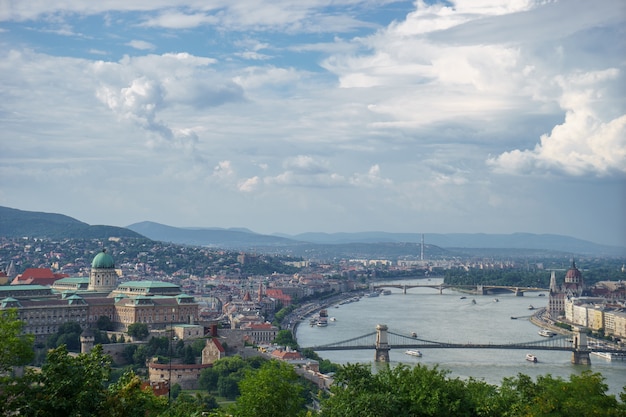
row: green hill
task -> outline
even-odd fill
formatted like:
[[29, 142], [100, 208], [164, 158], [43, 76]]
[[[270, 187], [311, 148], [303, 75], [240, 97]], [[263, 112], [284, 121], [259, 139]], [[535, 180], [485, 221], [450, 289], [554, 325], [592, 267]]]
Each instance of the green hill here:
[[12, 238], [15, 237], [44, 237], [54, 239], [64, 239], [68, 238], [87, 239], [117, 237], [123, 237], [144, 238], [140, 234], [128, 229], [120, 227], [100, 225], [90, 225], [65, 215], [50, 213], [26, 211], [0, 206], [0, 236]]

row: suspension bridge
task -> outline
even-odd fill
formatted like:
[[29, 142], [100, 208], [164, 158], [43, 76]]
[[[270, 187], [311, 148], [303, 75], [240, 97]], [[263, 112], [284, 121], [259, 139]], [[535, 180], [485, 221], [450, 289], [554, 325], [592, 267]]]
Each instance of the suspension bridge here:
[[375, 332], [341, 341], [304, 348], [317, 351], [360, 350], [375, 349], [375, 361], [380, 362], [389, 362], [389, 350], [394, 349], [501, 349], [536, 350], [567, 351], [572, 352], [571, 363], [589, 365], [590, 361], [589, 354], [593, 351], [611, 353], [616, 353], [626, 355], [626, 349], [591, 346], [587, 343], [586, 333], [582, 332], [580, 328], [576, 328], [571, 336], [558, 335], [534, 341], [501, 344], [493, 343], [455, 343], [436, 341], [423, 339], [413, 335], [407, 335], [389, 331], [385, 324], [377, 324]]

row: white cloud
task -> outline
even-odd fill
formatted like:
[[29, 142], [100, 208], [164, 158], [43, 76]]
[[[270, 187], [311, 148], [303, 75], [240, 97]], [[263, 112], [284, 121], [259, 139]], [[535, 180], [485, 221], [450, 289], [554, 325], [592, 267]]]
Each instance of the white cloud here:
[[620, 79], [617, 69], [578, 73], [556, 79], [563, 90], [560, 103], [566, 112], [564, 122], [554, 127], [550, 134], [542, 135], [540, 142], [531, 150], [514, 149], [488, 160], [488, 164], [497, 172], [518, 174], [535, 173], [554, 171], [576, 176], [589, 175], [603, 176], [618, 173], [626, 174], [626, 114], [610, 116], [613, 111], [602, 111], [603, 105], [598, 103], [606, 100], [612, 94], [605, 89], [615, 85], [610, 82]]
[[239, 191], [244, 192], [251, 192], [255, 190], [258, 186], [260, 182], [260, 180], [258, 176], [254, 176], [254, 177], [246, 179], [242, 181], [240, 181], [238, 187]]
[[149, 42], [140, 40], [133, 40], [129, 42], [128, 41], [127, 45], [139, 50], [153, 50], [155, 49], [155, 45]]

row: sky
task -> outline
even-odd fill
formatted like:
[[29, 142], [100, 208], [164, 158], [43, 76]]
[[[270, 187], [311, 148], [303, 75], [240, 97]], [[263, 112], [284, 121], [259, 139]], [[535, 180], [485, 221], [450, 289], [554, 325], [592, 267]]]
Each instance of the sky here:
[[259, 233], [348, 232], [375, 231], [418, 233], [513, 233], [562, 234], [602, 244], [626, 246], [626, 3], [622, 0], [473, 0], [446, 1], [340, 0], [0, 0], [0, 205], [25, 210], [65, 214], [87, 223], [125, 226], [146, 220], [179, 227], [244, 227]]

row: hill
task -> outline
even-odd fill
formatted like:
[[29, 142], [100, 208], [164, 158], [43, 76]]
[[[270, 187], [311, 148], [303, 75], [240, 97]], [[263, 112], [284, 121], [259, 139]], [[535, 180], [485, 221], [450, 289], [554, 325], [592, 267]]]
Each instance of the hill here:
[[[45, 237], [53, 239], [74, 238], [85, 239], [117, 237], [147, 238], [177, 244], [194, 245], [271, 254], [286, 254], [311, 259], [314, 255], [326, 259], [337, 258], [380, 258], [387, 259], [419, 256], [422, 234], [414, 233], [367, 232], [353, 233], [306, 233], [295, 235], [276, 234], [272, 235], [259, 234], [244, 228], [203, 228], [199, 227], [179, 228], [148, 221], [132, 224], [125, 228], [101, 225], [90, 225], [65, 215], [59, 214], [26, 211], [0, 206], [0, 236], [11, 237]], [[455, 256], [489, 256], [496, 253], [502, 256], [527, 256], [559, 254], [616, 257], [626, 257], [626, 248], [602, 245], [562, 235], [521, 233], [505, 234], [440, 234], [424, 233], [425, 253], [428, 258], [447, 258]]]
[[119, 227], [102, 225], [90, 225], [65, 215], [50, 213], [26, 211], [0, 206], [0, 236], [12, 238], [17, 237], [37, 237], [55, 239], [65, 239], [69, 238], [80, 239], [89, 239], [100, 238], [105, 239], [111, 237], [124, 237], [143, 238], [145, 237], [131, 230]]
[[[194, 228], [178, 228], [151, 222], [141, 222], [126, 227], [154, 240], [244, 250], [256, 250], [262, 252], [287, 253], [297, 256], [306, 256], [312, 253], [323, 253], [327, 255], [334, 251], [337, 256], [385, 257], [394, 256], [414, 256], [419, 253], [418, 247], [422, 238], [422, 234], [412, 233], [366, 232], [354, 233], [306, 233], [295, 235], [278, 234], [272, 235], [257, 234], [246, 229]], [[626, 248], [612, 247], [561, 235], [520, 233], [508, 234], [430, 234], [424, 234], [425, 244], [430, 254], [440, 256], [451, 256], [466, 255], [475, 256], [495, 251], [501, 254], [529, 256], [534, 254], [551, 253], [617, 257], [626, 256]]]
[[146, 221], [127, 226], [128, 229], [154, 240], [180, 244], [207, 246], [228, 249], [244, 249], [253, 248], [257, 246], [289, 246], [299, 243], [291, 239], [276, 236], [264, 235], [255, 233], [246, 229], [239, 228], [235, 229], [211, 228], [181, 228], [169, 226], [153, 222]]

